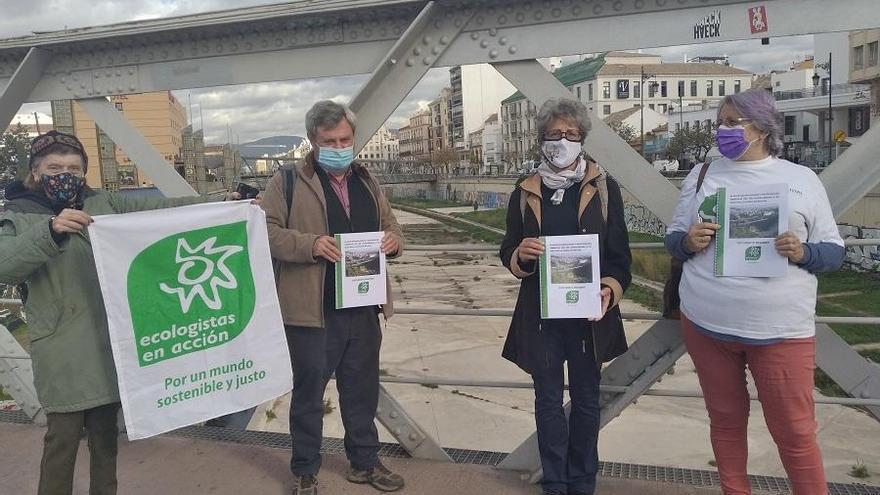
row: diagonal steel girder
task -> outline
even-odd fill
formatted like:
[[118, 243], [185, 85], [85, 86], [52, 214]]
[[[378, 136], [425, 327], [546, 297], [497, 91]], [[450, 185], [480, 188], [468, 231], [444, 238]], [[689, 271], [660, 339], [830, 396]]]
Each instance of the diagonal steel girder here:
[[105, 97], [76, 100], [94, 120], [97, 124], [126, 154], [137, 165], [139, 169], [147, 174], [166, 197], [196, 196], [196, 192], [192, 187], [159, 153], [144, 137], [137, 129], [133, 127], [115, 107]]
[[866, 133], [859, 137], [857, 142], [844, 152], [822, 172], [819, 177], [826, 189], [835, 217], [839, 217], [860, 200], [868, 193], [880, 184], [880, 125], [873, 125]]
[[[591, 116], [592, 129], [586, 139], [585, 147], [593, 158], [613, 175], [616, 180], [665, 223], [669, 225], [680, 191], [656, 170], [629, 145], [625, 142], [598, 117]], [[533, 103], [539, 108], [546, 101], [551, 98], [572, 98], [571, 92], [557, 79], [534, 59], [521, 61], [497, 63], [491, 64]]]
[[[371, 76], [350, 102], [350, 106], [358, 118], [355, 138], [356, 154], [362, 149], [373, 135], [406, 97], [458, 35], [474, 14], [474, 8], [463, 1], [442, 3], [429, 1], [401, 37], [381, 60]], [[384, 387], [380, 387], [377, 419], [413, 457], [451, 462], [452, 460], [439, 444], [405, 410]]]
[[440, 2], [429, 1], [402, 36], [380, 62], [367, 81], [349, 103], [358, 118], [355, 140], [356, 155], [411, 91], [460, 33], [474, 15], [475, 9], [466, 2]]
[[22, 104], [27, 101], [34, 87], [41, 79], [45, 70], [52, 58], [52, 53], [38, 48], [31, 48], [17, 68], [0, 94], [0, 130], [5, 130]]

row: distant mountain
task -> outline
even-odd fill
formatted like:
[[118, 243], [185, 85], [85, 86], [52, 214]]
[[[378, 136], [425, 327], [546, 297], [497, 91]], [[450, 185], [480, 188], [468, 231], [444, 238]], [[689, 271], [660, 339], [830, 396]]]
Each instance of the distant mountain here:
[[285, 153], [298, 147], [305, 138], [298, 136], [273, 136], [246, 143], [240, 145], [240, 152], [242, 157], [260, 157], [267, 153], [269, 156]]

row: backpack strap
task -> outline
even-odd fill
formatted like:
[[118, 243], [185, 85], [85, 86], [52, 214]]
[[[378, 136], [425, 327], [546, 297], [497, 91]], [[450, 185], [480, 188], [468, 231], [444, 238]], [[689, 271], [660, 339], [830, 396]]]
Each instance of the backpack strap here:
[[288, 223], [292, 210], [292, 203], [295, 185], [297, 178], [295, 167], [286, 167], [282, 169], [284, 176], [284, 180], [285, 182], [284, 187], [287, 210], [287, 216], [285, 217], [286, 227], [289, 227]]
[[699, 173], [698, 179], [695, 192], [699, 192], [701, 188], [708, 171], [710, 164], [705, 162]]

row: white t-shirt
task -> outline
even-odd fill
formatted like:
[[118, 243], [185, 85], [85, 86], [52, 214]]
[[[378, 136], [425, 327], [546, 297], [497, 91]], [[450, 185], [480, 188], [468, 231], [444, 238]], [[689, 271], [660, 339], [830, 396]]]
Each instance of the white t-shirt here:
[[[714, 276], [714, 255], [715, 243], [714, 239], [708, 247], [684, 263], [680, 287], [681, 311], [694, 323], [713, 332], [754, 339], [787, 338], [801, 338], [813, 336], [815, 332], [815, 308], [817, 289], [816, 276], [790, 262], [787, 275], [779, 278], [719, 277]], [[666, 232], [680, 231], [687, 232], [691, 225], [698, 222], [698, 207], [707, 195], [714, 194], [719, 187], [787, 183], [789, 187], [789, 229], [803, 242], [828, 242], [843, 245], [824, 187], [815, 173], [807, 168], [773, 156], [759, 161], [737, 162], [724, 158], [713, 161], [706, 175], [700, 191], [695, 194], [696, 184], [701, 166], [694, 168], [684, 181], [672, 223]]]

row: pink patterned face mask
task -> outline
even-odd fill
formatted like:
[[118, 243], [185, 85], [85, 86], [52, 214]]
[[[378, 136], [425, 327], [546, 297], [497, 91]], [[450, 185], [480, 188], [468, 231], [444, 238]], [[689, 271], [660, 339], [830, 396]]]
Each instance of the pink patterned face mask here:
[[72, 205], [77, 201], [85, 184], [84, 178], [71, 172], [66, 172], [53, 175], [41, 174], [41, 183], [46, 194], [53, 202], [66, 205]]

